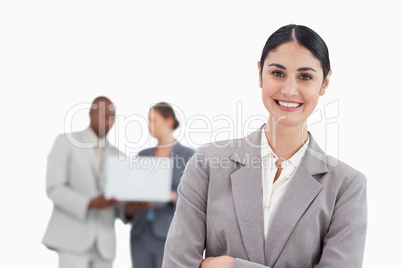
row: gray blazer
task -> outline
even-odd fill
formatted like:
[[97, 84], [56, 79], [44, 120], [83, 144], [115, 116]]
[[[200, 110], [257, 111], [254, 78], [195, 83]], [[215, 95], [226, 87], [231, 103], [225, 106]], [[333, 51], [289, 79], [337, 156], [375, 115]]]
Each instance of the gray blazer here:
[[[146, 220], [147, 211], [143, 211], [139, 213], [134, 217], [132, 221], [131, 238], [135, 238], [142, 234], [149, 223], [151, 226], [151, 229], [155, 237], [162, 239], [166, 239], [170, 224], [172, 220], [176, 207], [176, 205], [171, 203], [167, 203], [162, 205], [155, 208], [155, 216], [154, 221], [150, 223]], [[171, 157], [173, 157], [174, 165], [173, 170], [172, 191], [177, 191], [177, 188], [186, 165], [190, 158], [194, 154], [195, 150], [184, 146], [178, 142], [177, 142], [172, 150]], [[155, 147], [149, 148], [139, 152], [139, 156], [154, 156], [155, 152]]]
[[187, 166], [178, 189], [179, 195], [176, 212], [166, 240], [163, 268], [199, 268], [202, 261], [204, 248], [206, 257], [228, 255], [236, 258], [233, 267], [250, 268], [268, 267], [279, 268], [304, 268], [311, 267], [330, 268], [348, 267], [346, 268], [362, 267], [367, 224], [366, 178], [360, 172], [325, 154], [320, 148], [311, 135], [309, 146], [300, 166], [296, 171], [270, 225], [270, 230], [264, 244], [260, 145], [261, 128], [241, 139], [212, 143], [199, 148], [189, 162]]
[[[91, 142], [95, 142], [90, 134], [90, 130], [86, 129], [79, 132], [62, 134], [57, 137], [49, 154], [46, 176], [46, 190], [48, 196], [54, 204], [53, 211], [42, 242], [51, 249], [76, 253], [85, 253], [96, 244], [100, 254], [104, 259], [111, 260], [115, 259], [115, 246], [116, 242], [114, 222], [117, 216], [124, 217], [124, 208], [117, 206], [104, 209], [89, 210], [88, 206], [91, 199], [103, 193], [103, 175], [98, 173], [98, 166], [95, 149], [88, 146]], [[107, 142], [105, 150], [105, 157], [119, 154], [118, 149]]]

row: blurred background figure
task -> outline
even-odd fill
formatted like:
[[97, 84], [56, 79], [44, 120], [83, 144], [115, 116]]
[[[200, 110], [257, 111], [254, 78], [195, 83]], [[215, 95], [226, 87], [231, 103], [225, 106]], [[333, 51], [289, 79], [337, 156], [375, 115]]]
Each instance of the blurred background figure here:
[[127, 217], [132, 217], [131, 242], [131, 255], [133, 267], [138, 268], [161, 268], [162, 264], [165, 241], [167, 236], [168, 230], [176, 208], [177, 188], [181, 177], [187, 163], [195, 151], [180, 144], [173, 136], [173, 131], [178, 128], [179, 124], [172, 107], [168, 104], [164, 102], [160, 102], [151, 108], [148, 115], [149, 125], [149, 131], [152, 136], [157, 139], [158, 146], [140, 151], [138, 156], [172, 157], [174, 162], [173, 172], [172, 189], [170, 202], [154, 208], [149, 203], [139, 202], [134, 202], [128, 205], [126, 211]]
[[114, 222], [117, 214], [124, 216], [124, 206], [118, 206], [117, 200], [112, 199], [108, 200], [103, 196], [104, 182], [102, 173], [105, 156], [119, 153], [117, 149], [108, 143], [106, 136], [114, 124], [115, 114], [115, 107], [108, 98], [100, 96], [93, 101], [90, 111], [90, 126], [83, 131], [72, 133], [63, 133], [57, 137], [48, 156], [48, 161], [46, 179], [46, 186], [47, 194], [54, 204], [53, 212], [42, 242], [50, 249], [55, 250], [59, 256], [59, 268], [111, 268], [115, 255], [115, 237]]

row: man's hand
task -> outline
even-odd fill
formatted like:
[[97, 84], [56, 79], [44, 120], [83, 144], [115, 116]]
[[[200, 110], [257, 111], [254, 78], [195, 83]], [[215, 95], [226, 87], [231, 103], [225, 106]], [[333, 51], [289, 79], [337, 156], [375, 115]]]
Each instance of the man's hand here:
[[226, 256], [214, 257], [209, 257], [205, 259], [204, 260], [202, 263], [200, 268], [231, 268], [233, 265], [235, 258], [228, 256], [224, 255]]
[[141, 211], [149, 209], [154, 207], [155, 206], [151, 203], [147, 202], [126, 202], [126, 215], [127, 217], [131, 217], [135, 214]]
[[120, 202], [113, 198], [111, 199], [105, 199], [104, 195], [100, 195], [90, 201], [88, 208], [91, 209], [104, 209], [115, 205], [119, 203], [121, 203]]

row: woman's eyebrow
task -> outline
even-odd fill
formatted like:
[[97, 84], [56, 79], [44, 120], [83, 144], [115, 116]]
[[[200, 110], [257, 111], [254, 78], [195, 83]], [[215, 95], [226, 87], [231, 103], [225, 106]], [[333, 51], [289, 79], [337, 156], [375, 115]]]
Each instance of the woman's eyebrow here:
[[281, 69], [286, 70], [286, 68], [282, 65], [274, 63], [267, 65], [270, 66], [274, 66]]
[[302, 72], [305, 71], [312, 71], [316, 72], [316, 70], [310, 67], [303, 67], [301, 68], [300, 68], [297, 70]]
[[[316, 72], [317, 71], [313, 68], [309, 67], [302, 67], [297, 70], [297, 71], [301, 72], [306, 71], [312, 71]], [[275, 63], [271, 63], [273, 64], [269, 64], [268, 66], [274, 66], [280, 69], [286, 70], [286, 66], [285, 68], [283, 65]]]

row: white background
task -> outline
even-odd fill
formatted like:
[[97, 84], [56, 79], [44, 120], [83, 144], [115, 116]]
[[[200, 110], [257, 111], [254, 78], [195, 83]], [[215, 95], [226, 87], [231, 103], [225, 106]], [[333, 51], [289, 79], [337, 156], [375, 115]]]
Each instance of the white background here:
[[[198, 1], [55, 1], [9, 1], [0, 2], [0, 75], [2, 127], [1, 132], [1, 212], [0, 245], [2, 250], [0, 263], [1, 267], [57, 267], [57, 256], [42, 245], [41, 240], [53, 206], [45, 193], [46, 157], [57, 134], [69, 129], [78, 130], [86, 127], [89, 122], [87, 110], [79, 110], [71, 116], [71, 110], [84, 107], [98, 95], [106, 95], [117, 104], [117, 115], [121, 117], [109, 136], [121, 149], [136, 152], [153, 144], [146, 131], [133, 118], [145, 117], [152, 102], [165, 101], [175, 104], [185, 116], [177, 135], [187, 128], [189, 118], [204, 115], [211, 123], [212, 131], [224, 126], [224, 122], [212, 121], [217, 114], [233, 117], [233, 130], [212, 138], [240, 137], [246, 120], [253, 116], [266, 117], [258, 86], [257, 62], [267, 37], [279, 27], [291, 23], [307, 25], [319, 33], [329, 46], [333, 74], [331, 83], [326, 95], [321, 99], [317, 109], [325, 120], [324, 106], [330, 108], [335, 116], [329, 125], [323, 121], [312, 125], [310, 129], [323, 148], [330, 141], [326, 151], [364, 173], [368, 177], [369, 221], [364, 267], [397, 267], [400, 259], [401, 224], [400, 207], [402, 203], [400, 161], [401, 142], [400, 109], [402, 43], [400, 5], [397, 1]], [[129, 227], [118, 222], [116, 228], [118, 239], [116, 267], [130, 267], [129, 244]], [[180, 141], [195, 147], [212, 139], [210, 133], [201, 133]], [[140, 137], [145, 137], [146, 143], [139, 144]], [[202, 127], [202, 123], [193, 121], [194, 126]], [[257, 127], [262, 122], [253, 122]]]

